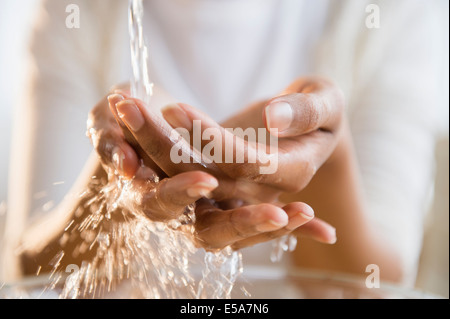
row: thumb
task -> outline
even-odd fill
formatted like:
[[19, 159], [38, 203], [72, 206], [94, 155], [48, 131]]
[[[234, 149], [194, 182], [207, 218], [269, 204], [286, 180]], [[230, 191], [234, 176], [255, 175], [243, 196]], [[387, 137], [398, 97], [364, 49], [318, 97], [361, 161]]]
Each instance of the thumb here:
[[273, 99], [265, 106], [263, 114], [263, 120], [268, 131], [273, 135], [280, 137], [292, 137], [306, 134], [319, 129], [326, 131], [332, 132], [337, 129], [341, 120], [344, 103], [342, 94], [340, 90], [330, 82], [314, 81], [314, 85], [305, 85], [304, 81], [300, 81], [297, 85], [291, 85], [284, 95], [279, 96]]

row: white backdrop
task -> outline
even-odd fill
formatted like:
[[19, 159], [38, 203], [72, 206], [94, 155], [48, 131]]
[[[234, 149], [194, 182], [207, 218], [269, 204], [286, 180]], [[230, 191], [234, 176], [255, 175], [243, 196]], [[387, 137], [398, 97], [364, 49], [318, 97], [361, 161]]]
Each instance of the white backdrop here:
[[[4, 211], [7, 195], [9, 156], [10, 143], [15, 101], [17, 96], [20, 94], [24, 72], [23, 67], [32, 19], [40, 0], [2, 0], [0, 3], [0, 134], [0, 242], [4, 218]], [[449, 12], [449, 4], [448, 0], [435, 0], [441, 7], [442, 18], [440, 22], [445, 33], [445, 37], [442, 40], [442, 48], [446, 53], [446, 58], [442, 66], [442, 92], [443, 102], [441, 106], [442, 112], [442, 134], [448, 137], [449, 115], [449, 92], [448, 88], [449, 84]], [[448, 208], [448, 192], [446, 200]], [[447, 157], [447, 163], [443, 163], [448, 166], [448, 154]], [[447, 230], [447, 243], [448, 241], [448, 228]], [[77, 0], [72, 1], [76, 4]]]
[[[28, 35], [33, 15], [40, 0], [2, 0], [0, 3], [0, 95], [1, 99], [0, 106], [0, 127], [1, 131], [0, 138], [0, 203], [6, 200], [7, 196], [7, 188], [9, 153], [14, 103], [17, 94], [20, 94], [21, 81], [21, 77], [24, 71], [22, 67], [26, 51]], [[434, 0], [440, 3], [442, 16], [442, 27], [445, 31], [446, 35], [442, 41], [442, 47], [446, 52], [446, 57], [443, 67], [443, 77], [442, 86], [443, 94], [442, 113], [442, 125], [444, 134], [448, 134], [449, 102], [449, 70], [448, 58], [449, 52], [448, 28], [449, 20], [449, 4], [448, 0]]]
[[40, 0], [4, 0], [0, 2], [0, 131], [0, 219], [0, 235], [4, 216], [4, 211], [7, 195], [8, 174], [9, 160], [9, 154], [14, 107], [15, 100], [20, 91], [21, 83], [24, 72], [23, 67], [26, 51], [30, 26], [33, 15]]

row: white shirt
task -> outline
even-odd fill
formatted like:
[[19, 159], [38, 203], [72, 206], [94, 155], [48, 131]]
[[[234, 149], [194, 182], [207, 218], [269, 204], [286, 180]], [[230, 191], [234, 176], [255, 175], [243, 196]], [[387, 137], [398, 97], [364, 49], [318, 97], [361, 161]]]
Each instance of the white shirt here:
[[[430, 8], [425, 1], [380, 1], [381, 25], [380, 29], [368, 29], [365, 24], [367, 4], [375, 1], [281, 0], [155, 0], [146, 2], [146, 32], [150, 49], [152, 79], [176, 99], [193, 105], [221, 120], [231, 115], [253, 100], [272, 97], [297, 77], [310, 73], [323, 74], [335, 80], [347, 96], [349, 118], [362, 175], [370, 220], [378, 226], [387, 244], [397, 246], [405, 267], [414, 279], [421, 245], [423, 216], [427, 205], [427, 197], [432, 177], [435, 115], [436, 61], [433, 57], [433, 31], [427, 15]], [[25, 88], [22, 110], [14, 143], [23, 146], [15, 150], [11, 172], [9, 207], [24, 222], [48, 200], [60, 201], [80, 171], [92, 148], [84, 135], [87, 113], [112, 85], [130, 80], [130, 67], [126, 1], [78, 0], [82, 16], [80, 29], [66, 29], [64, 22], [67, 14], [64, 10], [70, 1], [48, 0], [43, 3], [33, 38], [29, 87]], [[9, 225], [10, 235], [21, 230], [21, 225]], [[47, 192], [46, 198], [36, 200], [34, 195], [43, 191]], [[53, 186], [58, 181], [65, 181], [64, 185]]]
[[217, 120], [224, 120], [255, 100], [271, 97], [278, 93], [301, 74], [307, 74], [313, 71], [313, 48], [323, 31], [328, 10], [328, 0], [311, 1], [273, 0], [236, 0], [226, 1], [196, 0], [190, 1], [176, 0], [174, 1], [146, 1], [145, 12], [147, 38], [153, 67], [151, 71], [154, 81], [163, 87], [179, 100], [193, 105], [209, 113]]

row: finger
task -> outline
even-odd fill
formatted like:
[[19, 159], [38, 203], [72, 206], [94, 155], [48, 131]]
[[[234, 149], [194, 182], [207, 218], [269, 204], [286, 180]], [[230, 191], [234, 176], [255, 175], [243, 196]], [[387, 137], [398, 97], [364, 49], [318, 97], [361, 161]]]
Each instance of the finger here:
[[[172, 128], [155, 112], [145, 106], [142, 101], [135, 99], [125, 99], [115, 105], [120, 118], [133, 135], [136, 141], [155, 163], [165, 171], [170, 177], [182, 172], [196, 170], [201, 170], [205, 171], [205, 167], [202, 165], [201, 156], [192, 151], [190, 146], [187, 142], [183, 140], [182, 136]], [[178, 150], [182, 155], [183, 160], [179, 162], [171, 158], [171, 154], [174, 150]]]
[[160, 168], [169, 176], [174, 176], [181, 173], [191, 171], [203, 171], [213, 175], [220, 179], [220, 186], [214, 193], [214, 197], [220, 200], [225, 198], [234, 197], [236, 190], [235, 181], [228, 177], [215, 166], [204, 162], [198, 152], [192, 149], [189, 143], [159, 115], [153, 111], [147, 108], [143, 102], [137, 99], [126, 99], [119, 102], [115, 105], [118, 114], [120, 118], [132, 134], [137, 143], [154, 162]]
[[[324, 135], [317, 131], [295, 138], [282, 139], [277, 143], [269, 140], [270, 148], [257, 142], [253, 143], [249, 142], [247, 137], [240, 138], [241, 131], [235, 129], [231, 131], [225, 129], [207, 115], [191, 106], [182, 103], [170, 105], [163, 110], [163, 117], [174, 127], [181, 127], [187, 129], [193, 138], [191, 142], [194, 147], [201, 150], [201, 157], [211, 159], [215, 165], [229, 177], [238, 181], [247, 181], [266, 185], [278, 190], [295, 193], [303, 189], [309, 182], [320, 167], [333, 151], [336, 139], [332, 135], [327, 133]], [[259, 131], [253, 135], [260, 139]], [[213, 134], [212, 140], [204, 137]], [[213, 149], [212, 156], [209, 149]], [[245, 134], [251, 134], [250, 130]], [[231, 154], [228, 158], [227, 154]]]
[[319, 242], [327, 244], [335, 244], [337, 240], [336, 234], [336, 230], [334, 227], [322, 220], [315, 217], [313, 220], [308, 223], [297, 229], [294, 233], [300, 237], [305, 237], [310, 238]]
[[[237, 180], [246, 180], [254, 182], [263, 182], [270, 185], [277, 184], [278, 177], [274, 174], [264, 174], [264, 168], [271, 165], [277, 157], [276, 150], [271, 149], [275, 154], [268, 154], [266, 142], [258, 144], [259, 132], [251, 128], [246, 131], [235, 129], [233, 131], [225, 129], [207, 115], [188, 105], [182, 103], [170, 105], [163, 110], [163, 116], [173, 127], [186, 129], [192, 137], [192, 142], [193, 147], [200, 150], [203, 160], [216, 165], [228, 176]], [[266, 137], [264, 129], [264, 138]]]
[[[114, 90], [115, 93], [109, 96], [108, 95], [109, 107], [112, 114], [113, 114], [116, 121], [120, 127], [128, 147], [129, 148], [133, 149], [138, 156], [143, 161], [144, 165], [152, 169], [157, 175], [161, 177], [165, 177], [165, 174], [143, 150], [136, 140], [133, 135], [125, 124], [121, 119], [116, 109], [116, 105], [127, 98], [130, 94], [125, 91], [121, 90]], [[133, 165], [137, 165], [137, 163], [132, 163]]]
[[173, 219], [181, 215], [185, 210], [186, 206], [193, 204], [202, 197], [209, 197], [211, 193], [218, 185], [218, 181], [212, 176], [203, 172], [196, 171], [179, 174], [173, 177], [164, 179], [154, 188], [149, 191], [145, 190], [146, 184], [138, 180], [134, 186], [138, 185], [137, 190], [138, 197], [137, 204], [137, 209], [143, 211], [146, 216], [155, 221], [163, 221]]
[[317, 130], [321, 130], [329, 132], [333, 132], [337, 129], [342, 118], [344, 105], [344, 100], [342, 92], [332, 83], [326, 80], [320, 78], [299, 79], [295, 82], [280, 96], [270, 101], [264, 109], [263, 116], [266, 127], [274, 136], [283, 137], [297, 136]]
[[[118, 125], [119, 125], [123, 132], [127, 138], [127, 134], [130, 134], [132, 138], [132, 136], [127, 127], [122, 121], [119, 116], [116, 109], [116, 104], [124, 100], [125, 98], [125, 92], [120, 91], [121, 93], [122, 94], [116, 93], [114, 93], [108, 96], [109, 108], [115, 119]], [[119, 92], [117, 89], [115, 92]]]
[[214, 206], [214, 204], [206, 200], [202, 200], [197, 203], [196, 212], [196, 221], [197, 239], [202, 246], [208, 249], [219, 249], [231, 245], [237, 241], [262, 233], [278, 230], [284, 227], [288, 224], [288, 216], [284, 210], [274, 205], [266, 204], [252, 205], [224, 211]]
[[312, 208], [308, 205], [304, 203], [298, 202], [294, 202], [296, 203], [291, 203], [283, 207], [283, 209], [289, 217], [289, 221], [287, 225], [281, 229], [271, 232], [263, 233], [237, 242], [232, 245], [232, 249], [241, 249], [247, 247], [253, 246], [259, 243], [266, 242], [289, 234], [293, 231], [304, 225], [314, 219], [314, 212]]
[[127, 178], [133, 177], [135, 172], [139, 165], [137, 156], [133, 149], [127, 144], [121, 131], [114, 119], [108, 112], [107, 102], [105, 101], [100, 104], [90, 113], [88, 123], [88, 134], [101, 161], [105, 166], [113, 169], [119, 174]]
[[119, 174], [127, 178], [133, 178], [136, 172], [139, 167], [139, 161], [137, 156], [133, 148], [131, 148], [128, 144], [121, 141], [121, 143], [114, 148], [112, 154], [112, 160], [113, 166], [117, 172]]

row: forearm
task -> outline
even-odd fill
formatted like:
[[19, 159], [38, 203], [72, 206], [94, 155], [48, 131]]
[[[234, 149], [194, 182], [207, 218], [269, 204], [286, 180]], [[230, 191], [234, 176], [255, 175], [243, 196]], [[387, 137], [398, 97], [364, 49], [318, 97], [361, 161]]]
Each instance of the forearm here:
[[73, 232], [70, 237], [70, 240], [64, 240], [63, 236], [66, 229], [70, 224], [77, 224], [77, 221], [81, 221], [90, 213], [85, 204], [86, 199], [79, 195], [88, 189], [94, 175], [97, 180], [105, 181], [105, 173], [96, 154], [93, 154], [90, 158], [72, 189], [62, 202], [50, 213], [24, 231], [20, 245], [21, 246], [19, 257], [23, 275], [34, 275], [40, 267], [42, 273], [47, 272], [52, 270], [50, 263], [55, 256], [61, 251], [65, 251], [65, 256], [61, 261], [61, 267], [65, 268], [66, 265], [73, 264], [80, 265], [83, 260], [89, 259], [90, 254], [94, 254], [94, 250], [89, 250], [82, 254], [73, 254], [73, 252], [83, 241], [79, 232]]
[[330, 270], [330, 271], [345, 272], [361, 275], [365, 273], [366, 266], [370, 264], [377, 264], [380, 268], [381, 277], [386, 280], [398, 281], [402, 278], [402, 273], [396, 252], [389, 245], [384, 243], [382, 237], [377, 234], [377, 229], [370, 224], [366, 215], [365, 203], [362, 185], [359, 176], [358, 166], [354, 152], [349, 128], [345, 125], [338, 145], [335, 151], [328, 161], [320, 168], [308, 187], [298, 194], [284, 197], [284, 201], [302, 200], [313, 207], [317, 216], [332, 224], [336, 228], [338, 241], [333, 245], [324, 245], [305, 238], [301, 242], [294, 254], [294, 261], [297, 266]]

